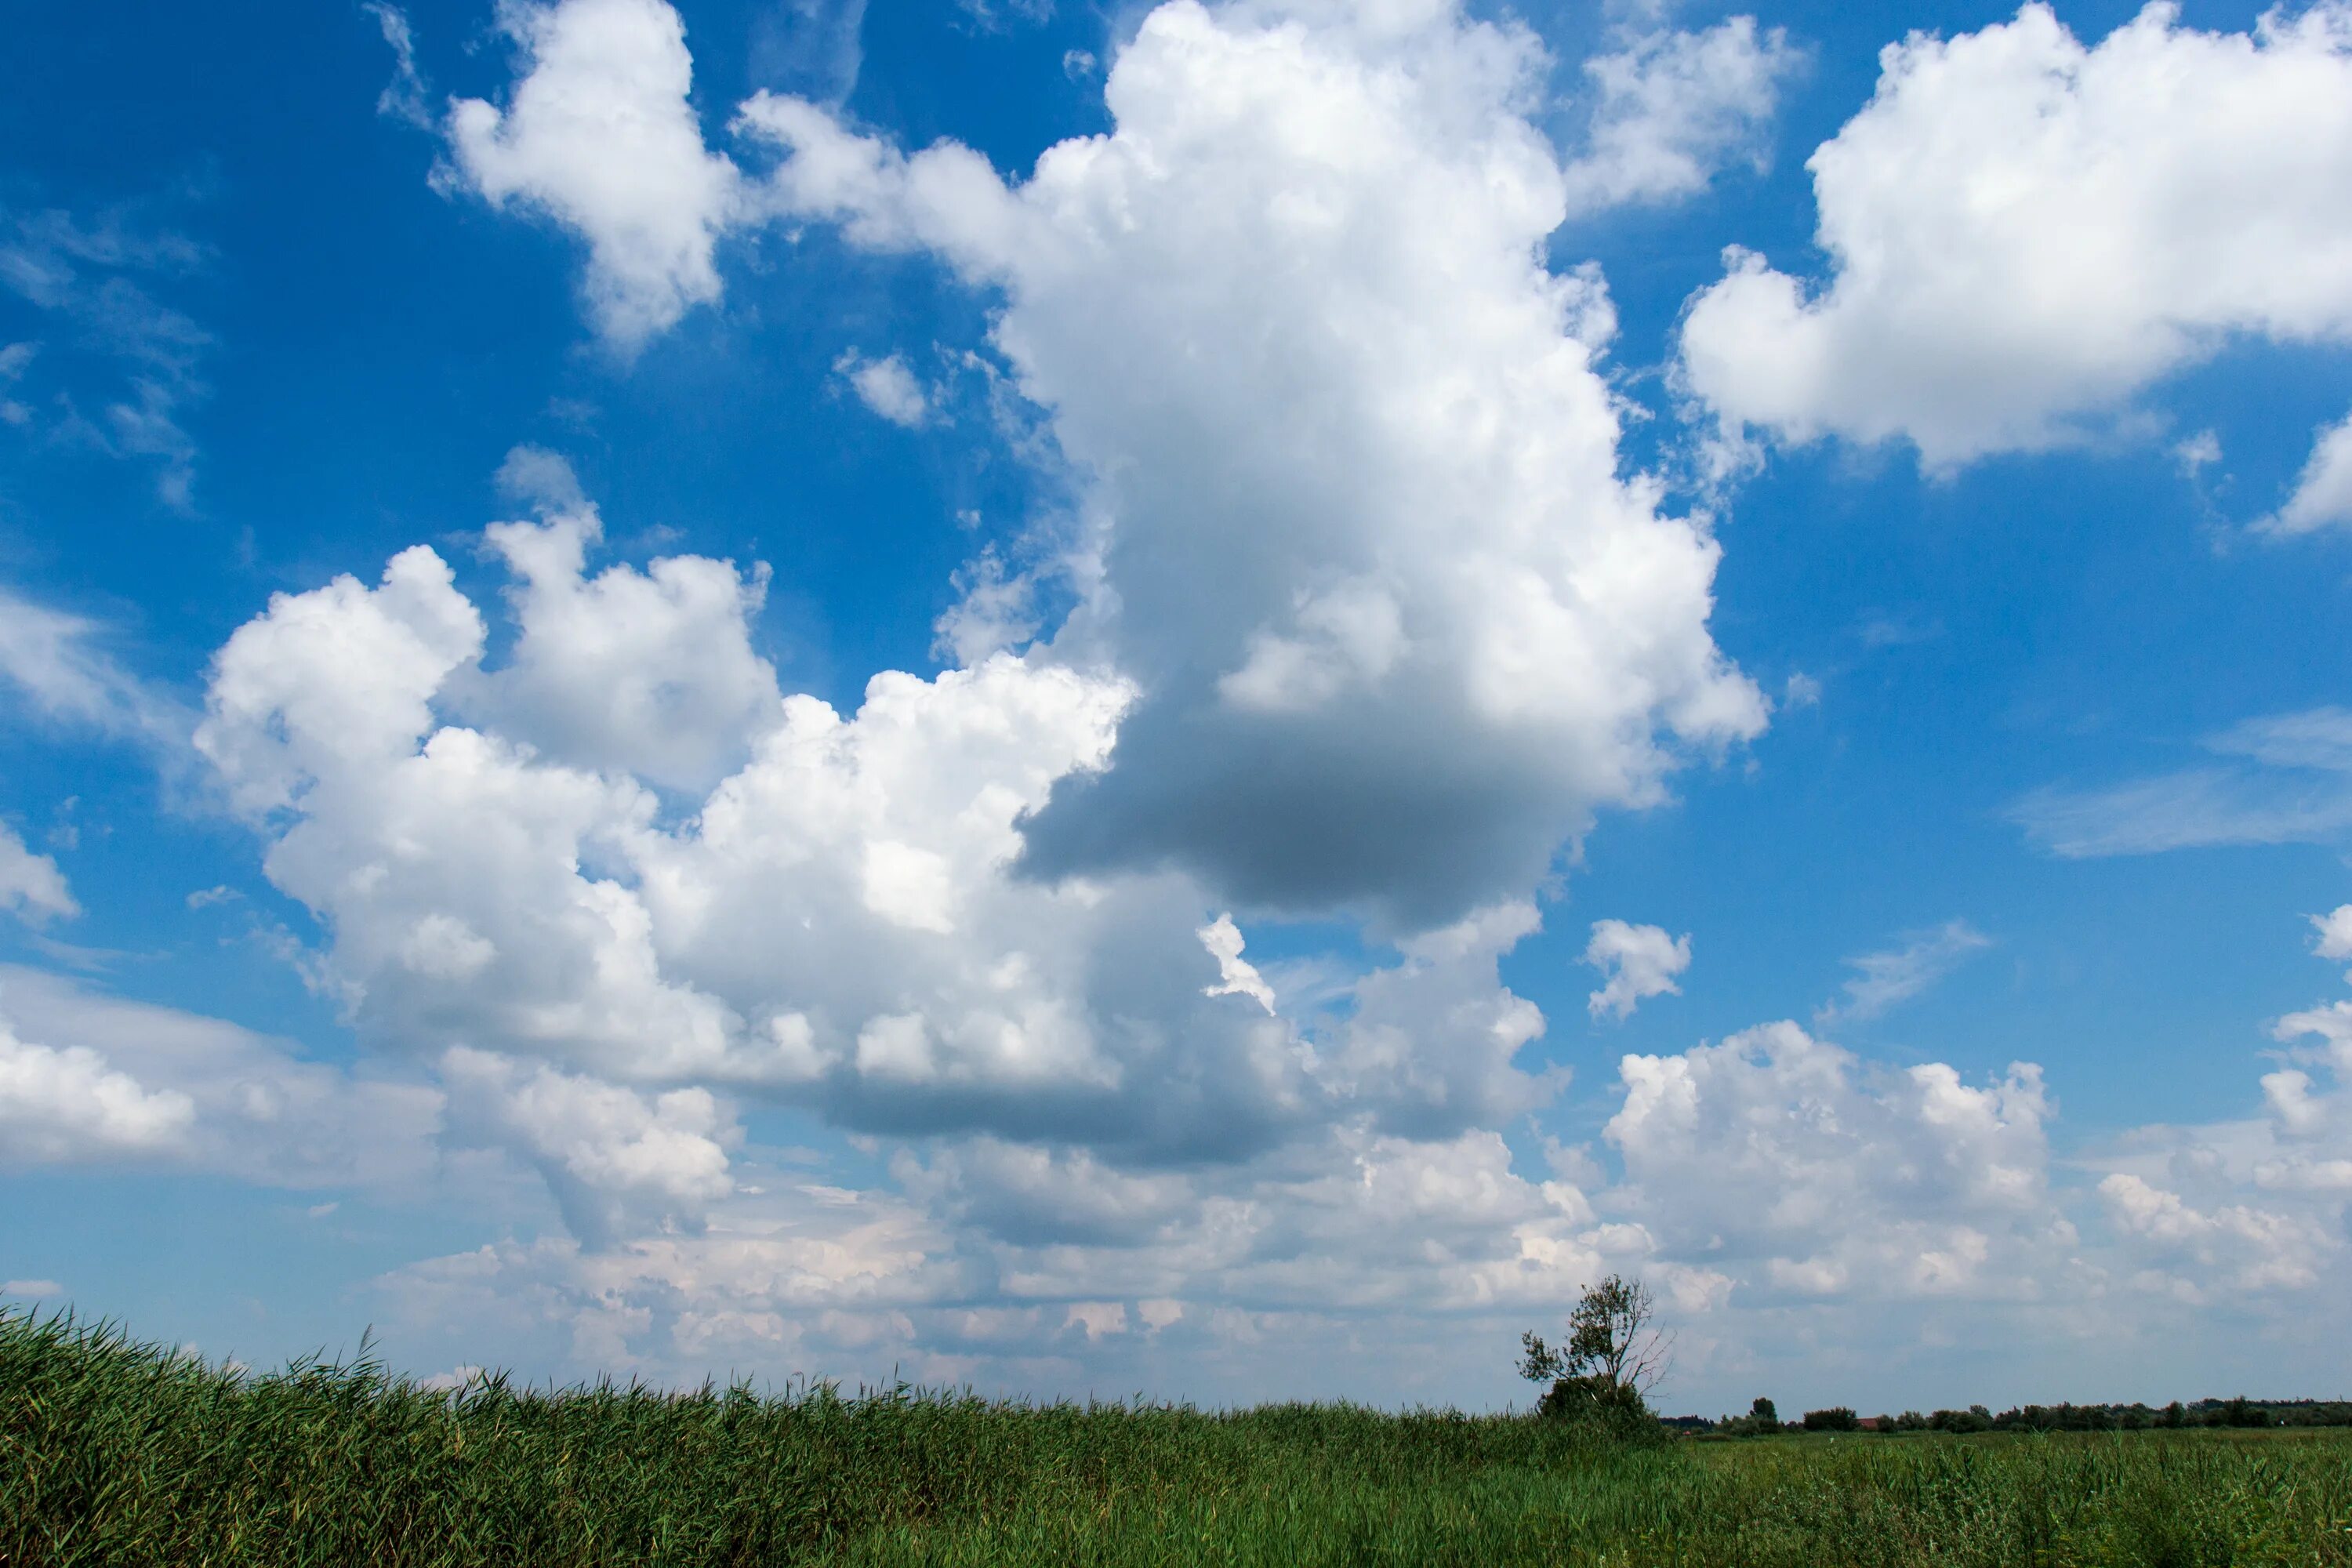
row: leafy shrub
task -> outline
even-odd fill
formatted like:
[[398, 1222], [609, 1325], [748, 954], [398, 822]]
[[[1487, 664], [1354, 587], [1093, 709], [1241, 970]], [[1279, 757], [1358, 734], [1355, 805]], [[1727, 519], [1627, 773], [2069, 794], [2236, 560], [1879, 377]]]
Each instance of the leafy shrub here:
[[1596, 1375], [1560, 1377], [1538, 1398], [1538, 1415], [1545, 1418], [1579, 1424], [1603, 1436], [1621, 1441], [1640, 1441], [1662, 1436], [1664, 1430], [1635, 1385]]

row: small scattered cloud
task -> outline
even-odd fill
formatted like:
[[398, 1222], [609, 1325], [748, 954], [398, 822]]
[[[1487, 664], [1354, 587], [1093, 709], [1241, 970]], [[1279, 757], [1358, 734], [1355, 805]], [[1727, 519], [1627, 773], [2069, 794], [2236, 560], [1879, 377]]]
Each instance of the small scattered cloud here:
[[1009, 572], [992, 545], [952, 575], [951, 584], [959, 597], [935, 622], [933, 649], [939, 657], [954, 658], [961, 667], [971, 667], [999, 650], [1013, 648], [1035, 637], [1041, 628], [1034, 584], [1028, 575]]
[[1062, 68], [1066, 76], [1074, 82], [1091, 79], [1099, 69], [1098, 58], [1091, 52], [1084, 49], [1073, 48], [1066, 51], [1062, 58]]
[[[0, 345], [0, 387], [12, 387], [20, 380], [38, 352], [38, 344], [31, 342], [16, 342]], [[34, 417], [33, 410], [12, 395], [0, 395], [0, 422], [20, 427], [29, 425]]]
[[1589, 995], [1587, 1007], [1593, 1017], [1610, 1016], [1621, 1021], [1630, 1016], [1643, 1000], [1654, 995], [1680, 993], [1675, 978], [1686, 970], [1691, 961], [1691, 939], [1687, 933], [1676, 938], [1655, 925], [1635, 925], [1612, 919], [1594, 922], [1582, 962], [1603, 972], [1604, 985]]
[[81, 911], [54, 858], [32, 852], [10, 826], [0, 821], [0, 909], [36, 924], [53, 917], [72, 918]]
[[1244, 959], [1244, 938], [1228, 911], [1195, 932], [1205, 949], [1218, 962], [1219, 980], [1202, 990], [1205, 996], [1242, 995], [1256, 1002], [1270, 1016], [1276, 1011], [1275, 993], [1255, 967]]
[[1051, 20], [1055, 11], [1055, 0], [955, 0], [957, 6], [983, 31], [1004, 31], [1016, 25], [1037, 26]]
[[2257, 531], [2280, 535], [2307, 534], [2332, 528], [2352, 527], [2352, 415], [2341, 422], [2323, 428], [2315, 436], [2313, 449], [2287, 502], [2277, 513], [2257, 524]]
[[571, 461], [555, 450], [523, 443], [509, 449], [493, 478], [493, 485], [502, 499], [528, 506], [541, 516], [578, 513], [590, 505]]
[[195, 1104], [188, 1094], [173, 1089], [154, 1087], [117, 1068], [105, 1053], [79, 1045], [55, 1047], [21, 1037], [6, 1017], [0, 1017], [0, 1136], [7, 1163], [14, 1166], [112, 1162], [180, 1152], [195, 1121]]
[[[2321, 958], [2339, 961], [2352, 957], [2352, 904], [2345, 904], [2325, 915], [2315, 915], [2308, 918], [2317, 932], [2313, 950]], [[2352, 973], [2347, 973], [2347, 982], [2352, 982]]]
[[1931, 987], [1991, 942], [1963, 921], [1955, 920], [1931, 931], [1908, 934], [1895, 949], [1863, 954], [1846, 961], [1857, 973], [1843, 984], [1843, 999], [1825, 1004], [1815, 1013], [1816, 1025], [1872, 1020]]
[[421, 1084], [356, 1075], [305, 1058], [287, 1044], [216, 1019], [124, 999], [52, 972], [0, 965], [0, 1163], [12, 1168], [127, 1163], [218, 1173], [271, 1186], [412, 1185], [435, 1169], [442, 1094]]
[[2205, 468], [2220, 462], [2224, 455], [2217, 433], [2209, 427], [2174, 444], [2172, 454], [2184, 476], [2192, 480], [2198, 479]]
[[867, 359], [853, 348], [837, 358], [833, 366], [868, 409], [888, 422], [908, 429], [919, 428], [931, 421], [933, 411], [929, 395], [898, 354], [894, 353], [878, 360]]
[[1865, 613], [1855, 624], [1854, 635], [1867, 648], [1877, 649], [1912, 646], [1934, 640], [1944, 634], [1944, 628], [1939, 621], [1906, 611], [1874, 609]]
[[0, 1281], [0, 1295], [29, 1299], [45, 1299], [60, 1297], [65, 1294], [64, 1287], [58, 1281], [43, 1279], [13, 1279]]
[[1744, 163], [1760, 171], [1769, 165], [1769, 132], [1782, 89], [1804, 60], [1781, 28], [1760, 30], [1754, 16], [1739, 16], [1700, 32], [1627, 25], [1617, 29], [1620, 48], [1587, 60], [1583, 68], [1594, 89], [1586, 152], [1565, 169], [1571, 211], [1586, 213], [1623, 205], [1665, 201], [1698, 193], [1724, 166]]

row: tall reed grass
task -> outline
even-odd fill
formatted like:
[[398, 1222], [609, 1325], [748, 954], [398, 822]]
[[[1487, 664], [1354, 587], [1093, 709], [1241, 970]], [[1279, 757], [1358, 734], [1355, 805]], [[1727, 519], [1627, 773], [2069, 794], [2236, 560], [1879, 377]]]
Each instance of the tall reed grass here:
[[243, 1376], [74, 1320], [0, 1313], [0, 1566], [119, 1565], [624, 1565], [1126, 1563], [1326, 1564], [2058, 1565], [2352, 1564], [2352, 1437], [2341, 1433], [1777, 1439], [1702, 1445], [1609, 1442], [1534, 1417], [1294, 1405], [1219, 1413], [1150, 1405], [1012, 1405], [902, 1389], [848, 1399], [823, 1384], [766, 1398], [742, 1387], [677, 1393], [610, 1385], [535, 1394], [493, 1377], [453, 1394], [418, 1388], [367, 1359]]

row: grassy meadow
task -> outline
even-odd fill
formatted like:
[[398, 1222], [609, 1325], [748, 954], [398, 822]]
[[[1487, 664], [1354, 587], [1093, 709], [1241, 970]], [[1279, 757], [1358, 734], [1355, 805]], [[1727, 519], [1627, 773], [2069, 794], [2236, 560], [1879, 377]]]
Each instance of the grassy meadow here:
[[423, 1390], [365, 1363], [244, 1376], [68, 1321], [0, 1312], [0, 1568], [136, 1564], [660, 1565], [1085, 1563], [1356, 1564], [2059, 1565], [2352, 1564], [2352, 1433], [2341, 1429], [1611, 1441], [1534, 1417], [1294, 1405], [1217, 1414], [1171, 1407], [1019, 1405], [903, 1391], [850, 1400], [823, 1387], [780, 1398], [735, 1390], [676, 1394], [609, 1387], [534, 1394], [492, 1380], [456, 1394]]

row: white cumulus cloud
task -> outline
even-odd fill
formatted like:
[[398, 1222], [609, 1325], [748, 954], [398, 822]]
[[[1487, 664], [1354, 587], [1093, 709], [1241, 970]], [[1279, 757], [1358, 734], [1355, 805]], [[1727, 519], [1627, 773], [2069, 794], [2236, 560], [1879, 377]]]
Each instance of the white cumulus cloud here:
[[306, 1059], [288, 1045], [224, 1021], [114, 996], [34, 969], [0, 965], [0, 1161], [21, 1165], [137, 1162], [290, 1188], [343, 1184], [411, 1188], [434, 1172], [443, 1096], [414, 1077], [355, 1073]]
[[2325, 915], [2309, 917], [2318, 934], [2314, 950], [2322, 957], [2338, 960], [2352, 958], [2352, 904], [2346, 904]]
[[194, 1118], [194, 1106], [187, 1095], [170, 1089], [152, 1090], [128, 1074], [113, 1068], [103, 1054], [79, 1045], [58, 1048], [22, 1039], [5, 1020], [0, 1020], [0, 1157], [14, 1164], [45, 1164], [148, 1154], [173, 1149], [184, 1136]]
[[1219, 970], [1217, 982], [1203, 991], [1209, 996], [1233, 994], [1244, 995], [1257, 1002], [1270, 1016], [1276, 1011], [1275, 994], [1257, 969], [1244, 958], [1244, 939], [1227, 911], [1196, 932], [1207, 951], [1217, 960]]
[[781, 218], [835, 221], [853, 245], [930, 253], [1003, 303], [992, 339], [1084, 483], [1088, 530], [1071, 575], [1087, 598], [1053, 643], [1060, 658], [1109, 662], [1142, 692], [1107, 771], [1066, 782], [1026, 826], [1028, 869], [1045, 877], [1171, 864], [1194, 871], [1236, 904], [1300, 910], [1369, 905], [1404, 923], [1438, 921], [1530, 886], [1600, 805], [1649, 802], [1676, 759], [1757, 733], [1766, 705], [1706, 633], [1717, 547], [1702, 521], [1663, 513], [1654, 488], [1620, 477], [1617, 412], [1591, 346], [1609, 314], [1597, 273], [1548, 271], [1542, 242], [1570, 212], [1570, 174], [1522, 110], [1545, 57], [1534, 37], [1431, 2], [1359, 13], [1173, 2], [1150, 13], [1108, 69], [1112, 132], [1049, 148], [1026, 179], [1009, 180], [953, 142], [909, 154], [804, 101], [762, 94], [742, 107], [738, 130], [785, 154], [759, 196]]
[[2283, 534], [2307, 533], [2332, 527], [2352, 526], [2352, 416], [2318, 432], [2311, 454], [2286, 504], [2263, 525], [2267, 531]]
[[2183, 1280], [2196, 1289], [2216, 1282], [2249, 1291], [2314, 1284], [2320, 1258], [2336, 1244], [2326, 1229], [2312, 1221], [2237, 1204], [2205, 1211], [2190, 1206], [2178, 1194], [2128, 1173], [2116, 1173], [2099, 1182], [2099, 1194], [2118, 1228], [2138, 1244], [2145, 1259], [2169, 1262], [2193, 1278]]
[[52, 917], [71, 917], [80, 913], [65, 878], [52, 857], [33, 853], [11, 826], [0, 822], [0, 909], [34, 922]]
[[526, 68], [503, 107], [473, 98], [454, 102], [446, 125], [455, 180], [493, 205], [523, 202], [576, 231], [590, 247], [584, 296], [600, 331], [625, 353], [676, 323], [688, 308], [718, 300], [723, 289], [712, 256], [735, 211], [740, 176], [730, 161], [707, 150], [688, 96], [692, 63], [677, 10], [661, 0], [520, 0], [499, 7], [499, 21]]
[[1594, 922], [1582, 961], [1604, 973], [1604, 985], [1588, 997], [1589, 1011], [1596, 1018], [1605, 1014], [1622, 1020], [1631, 1015], [1641, 1001], [1650, 996], [1680, 993], [1675, 979], [1687, 968], [1692, 957], [1688, 934], [1676, 938], [1657, 926], [1630, 924], [1614, 919]]
[[749, 626], [762, 605], [768, 578], [764, 566], [740, 574], [733, 563], [690, 555], [657, 558], [642, 570], [616, 565], [590, 577], [584, 569], [589, 552], [602, 540], [602, 522], [594, 507], [579, 498], [567, 466], [541, 476], [559, 488], [539, 521], [496, 523], [485, 537], [516, 578], [511, 595], [521, 633], [505, 666], [473, 695], [473, 713], [541, 753], [590, 769], [625, 772], [667, 788], [706, 788], [744, 758], [754, 737], [783, 717], [774, 670], [750, 645]]
[[574, 1234], [592, 1245], [608, 1243], [634, 1216], [698, 1226], [705, 1207], [733, 1191], [728, 1148], [742, 1136], [732, 1118], [708, 1089], [683, 1087], [653, 1096], [541, 1065], [529, 1069], [488, 1053], [459, 1047], [446, 1052], [438, 1066], [449, 1100], [451, 1124], [460, 1134], [510, 1148], [542, 1170]]
[[[2311, 1292], [2342, 1293], [2348, 1278], [2344, 1223], [2352, 1207], [2352, 1002], [2337, 1001], [2287, 1014], [2271, 1030], [2286, 1060], [2260, 1078], [2261, 1114], [2202, 1126], [2144, 1129], [2106, 1155], [2097, 1194], [2137, 1287], [2190, 1308], [2260, 1317], [2274, 1301], [2288, 1312]], [[2318, 928], [2317, 956], [2339, 960], [2351, 951], [2352, 915], [2342, 910], [2312, 921]]]
[[1732, 427], [1759, 427], [1794, 443], [1834, 434], [1862, 443], [1906, 438], [1931, 467], [1948, 467], [1995, 450], [2043, 447], [2075, 437], [2158, 379], [2244, 333], [2288, 342], [2345, 342], [2352, 330], [2352, 7], [2327, 0], [2296, 15], [2273, 10], [2247, 34], [2183, 28], [2176, 5], [2155, 4], [2093, 47], [2077, 40], [2045, 5], [2027, 5], [2013, 21], [1947, 39], [1916, 33], [1885, 50], [1876, 96], [1810, 160], [1830, 277], [1818, 288], [1735, 248], [1728, 275], [1689, 304], [1679, 350], [1685, 384]]
[[2076, 1237], [2050, 1194], [2045, 1123], [2051, 1113], [2038, 1068], [2025, 1063], [1979, 1089], [1939, 1062], [1900, 1070], [1873, 1068], [1790, 1023], [1778, 1023], [1673, 1056], [1626, 1056], [1620, 1065], [1626, 1099], [1604, 1133], [1623, 1158], [1627, 1186], [1617, 1199], [1655, 1234], [1667, 1256], [1709, 1266], [1763, 1296], [2015, 1296], [2053, 1287], [2048, 1272], [2067, 1258]]

